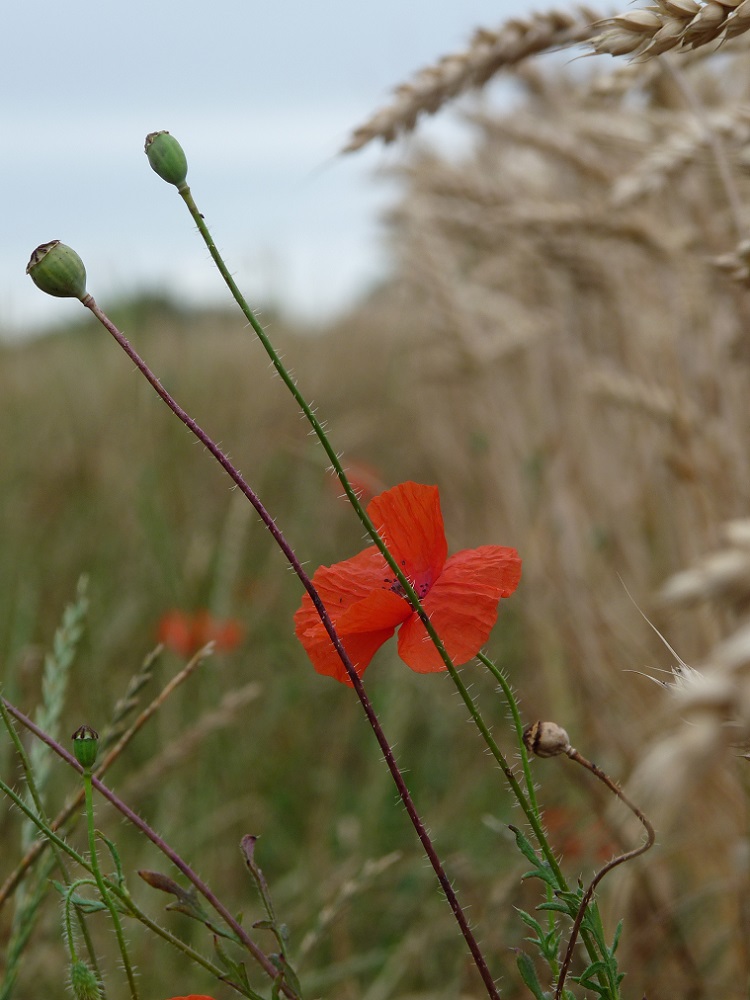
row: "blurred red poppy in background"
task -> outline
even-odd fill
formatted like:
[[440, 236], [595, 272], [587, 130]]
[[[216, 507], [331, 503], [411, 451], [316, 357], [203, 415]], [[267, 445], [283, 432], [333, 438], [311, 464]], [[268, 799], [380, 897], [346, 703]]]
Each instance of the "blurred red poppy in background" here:
[[[497, 618], [499, 600], [513, 593], [521, 577], [521, 561], [515, 549], [498, 546], [484, 546], [447, 557], [447, 546], [437, 487], [407, 482], [385, 492], [371, 501], [366, 512], [416, 592], [455, 666], [469, 661], [485, 643]], [[375, 653], [399, 628], [398, 655], [415, 672], [435, 672], [447, 668], [381, 553], [373, 544], [358, 555], [315, 572], [313, 582], [360, 677]], [[295, 631], [317, 671], [351, 685], [351, 681], [309, 597], [306, 593], [295, 616]]]
[[192, 614], [175, 609], [164, 614], [157, 625], [157, 639], [167, 647], [184, 656], [191, 656], [210, 641], [215, 643], [217, 651], [229, 652], [240, 644], [244, 635], [244, 626], [239, 622], [232, 619], [223, 620], [215, 618], [206, 610], [200, 610]]

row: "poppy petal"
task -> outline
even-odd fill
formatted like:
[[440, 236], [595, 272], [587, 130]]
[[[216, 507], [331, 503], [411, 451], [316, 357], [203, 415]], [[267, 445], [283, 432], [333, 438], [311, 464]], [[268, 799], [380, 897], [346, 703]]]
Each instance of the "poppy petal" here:
[[333, 620], [353, 604], [362, 599], [375, 590], [388, 587], [391, 574], [384, 559], [375, 546], [371, 546], [352, 557], [329, 567], [321, 566], [314, 573], [313, 582]]
[[[333, 678], [348, 685], [353, 686], [347, 671], [327, 634], [323, 629], [323, 635], [314, 637], [309, 635], [301, 640], [316, 672]], [[361, 677], [377, 651], [394, 633], [396, 627], [385, 630], [341, 637], [343, 645], [357, 673]]]
[[[409, 614], [409, 608], [403, 598], [386, 587], [387, 565], [374, 546], [354, 557], [329, 567], [320, 567], [314, 575], [313, 581], [349, 656], [361, 676], [377, 650], [392, 636], [396, 628]], [[347, 684], [351, 682], [311, 599], [306, 593], [295, 616], [295, 631], [317, 672], [333, 677]]]
[[[521, 561], [515, 549], [497, 546], [485, 546], [460, 552], [448, 559], [438, 580], [423, 601], [423, 606], [454, 664], [461, 665], [474, 657], [487, 640], [497, 618], [499, 600], [513, 593], [521, 577]], [[445, 666], [418, 616], [413, 614], [400, 630], [398, 640], [398, 654], [415, 672], [431, 672], [444, 670]]]
[[367, 512], [393, 556], [420, 594], [425, 593], [439, 576], [447, 556], [447, 544], [440, 505], [438, 487], [406, 482], [387, 491], [372, 500], [367, 508]]
[[[377, 590], [355, 604], [335, 621], [336, 630], [347, 653], [360, 677], [377, 651], [394, 633], [395, 629], [409, 614], [409, 608], [404, 599], [389, 591]], [[317, 672], [330, 676], [351, 686], [350, 678], [308, 595], [304, 595], [303, 606], [297, 613], [297, 634]], [[311, 608], [318, 623], [313, 622], [310, 615]]]

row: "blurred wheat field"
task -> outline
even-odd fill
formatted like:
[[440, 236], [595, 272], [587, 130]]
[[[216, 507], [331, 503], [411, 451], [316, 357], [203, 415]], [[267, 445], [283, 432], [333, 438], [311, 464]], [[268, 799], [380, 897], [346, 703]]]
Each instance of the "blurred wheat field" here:
[[[688, 663], [700, 663], [743, 617], [745, 608], [711, 603], [670, 614], [653, 599], [665, 579], [718, 546], [725, 521], [747, 515], [750, 492], [750, 361], [747, 263], [737, 249], [746, 233], [750, 131], [747, 48], [582, 76], [519, 65], [513, 110], [471, 105], [472, 151], [452, 161], [415, 141], [399, 169], [404, 191], [389, 220], [395, 261], [393, 278], [327, 334], [312, 336], [270, 322], [269, 330], [349, 462], [388, 485], [407, 479], [439, 484], [451, 549], [493, 542], [517, 547], [525, 562], [521, 588], [502, 611], [490, 647], [518, 690], [528, 718], [555, 718], [578, 747], [627, 784], [667, 731], [679, 726], [666, 692], [639, 675], [672, 662], [627, 595], [624, 584]], [[81, 573], [89, 574], [92, 614], [66, 708], [70, 732], [84, 721], [100, 726], [152, 645], [158, 620], [168, 608], [200, 608], [242, 620], [248, 633], [240, 650], [210, 660], [131, 747], [110, 778], [249, 920], [256, 904], [236, 847], [243, 833], [260, 833], [259, 858], [289, 929], [309, 996], [373, 1000], [479, 996], [473, 974], [349, 690], [314, 675], [292, 632], [300, 590], [250, 511], [98, 328], [84, 326], [0, 351], [0, 412], [6, 432], [0, 467], [0, 645], [4, 690], [28, 712], [38, 700], [40, 656]], [[658, 847], [631, 872], [615, 873], [600, 889], [606, 916], [625, 919], [620, 959], [627, 997], [740, 999], [749, 986], [747, 761], [729, 746], [675, 789], [676, 813], [662, 816], [654, 799]], [[191, 314], [148, 301], [123, 306], [117, 320], [170, 390], [230, 453], [311, 568], [357, 552], [362, 534], [262, 352], [234, 314]], [[366, 674], [369, 691], [509, 998], [525, 996], [512, 956], [525, 935], [511, 907], [535, 905], [506, 826], [519, 819], [443, 677], [414, 677], [386, 647]], [[570, 876], [588, 878], [599, 858], [637, 836], [601, 792], [558, 760], [535, 764], [551, 830]], [[58, 906], [50, 899], [35, 937], [35, 960], [15, 996], [61, 995]], [[463, 669], [507, 747], [504, 709], [487, 677], [473, 664]], [[129, 871], [160, 862], [103, 810], [97, 822], [119, 838]], [[189, 988], [179, 961], [165, 955], [153, 996]], [[1, 813], [2, 844], [17, 843], [17, 817]], [[176, 657], [164, 653], [158, 668], [162, 681], [178, 667]], [[198, 943], [202, 931], [175, 915], [178, 930]], [[193, 726], [218, 713], [197, 748]], [[10, 750], [3, 747], [2, 772], [13, 771]]]

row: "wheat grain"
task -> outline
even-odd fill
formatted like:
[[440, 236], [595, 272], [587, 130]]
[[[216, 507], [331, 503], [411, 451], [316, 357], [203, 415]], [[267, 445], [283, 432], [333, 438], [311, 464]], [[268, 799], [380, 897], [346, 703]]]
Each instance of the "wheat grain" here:
[[734, 0], [700, 3], [695, 0], [658, 0], [653, 6], [620, 14], [601, 22], [602, 31], [588, 41], [596, 54], [629, 55], [636, 59], [648, 59], [674, 49], [688, 50], [698, 48], [718, 39], [727, 40], [738, 36], [750, 28], [750, 0], [743, 0], [739, 4]]
[[411, 82], [402, 84], [395, 89], [395, 101], [381, 110], [354, 131], [341, 153], [353, 153], [378, 138], [389, 144], [400, 135], [413, 130], [420, 116], [424, 114], [433, 114], [449, 101], [471, 89], [484, 86], [495, 74], [532, 56], [589, 40], [597, 28], [598, 16], [584, 6], [571, 13], [556, 10], [534, 15], [526, 19], [513, 18], [496, 30], [478, 29], [464, 51], [446, 56], [433, 65], [423, 68]]

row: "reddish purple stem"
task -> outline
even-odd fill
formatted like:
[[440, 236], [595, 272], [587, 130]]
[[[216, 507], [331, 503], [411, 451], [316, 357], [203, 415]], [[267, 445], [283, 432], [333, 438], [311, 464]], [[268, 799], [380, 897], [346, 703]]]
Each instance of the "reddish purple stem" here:
[[[179, 869], [198, 890], [234, 932], [242, 943], [271, 978], [276, 979], [279, 974], [279, 970], [249, 936], [243, 928], [210, 889], [180, 856], [142, 819], [99, 779], [92, 775], [92, 783], [99, 793], [105, 798], [165, 854], [168, 859]], [[10, 702], [3, 698], [3, 703], [11, 715], [73, 768], [83, 774], [83, 769], [74, 756], [41, 729]], [[294, 991], [287, 991], [282, 983], [282, 989], [288, 997], [295, 997]]]
[[285, 537], [257, 495], [227, 456], [168, 392], [121, 332], [99, 308], [92, 296], [86, 295], [81, 301], [109, 332], [169, 408], [203, 444], [250, 502], [271, 534], [308, 593], [333, 644], [346, 670], [383, 754], [402, 801], [447, 899], [491, 1000], [500, 1000], [495, 983], [453, 888], [413, 802], [400, 770], [361, 680], [344, 647], [317, 591]]

